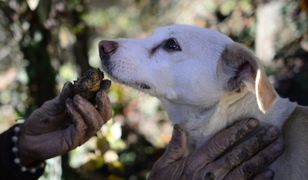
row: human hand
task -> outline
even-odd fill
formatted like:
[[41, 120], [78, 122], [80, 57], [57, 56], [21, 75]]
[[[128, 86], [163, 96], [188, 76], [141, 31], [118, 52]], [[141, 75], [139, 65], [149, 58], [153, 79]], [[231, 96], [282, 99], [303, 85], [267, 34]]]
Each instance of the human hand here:
[[40, 162], [46, 159], [61, 155], [69, 151], [86, 142], [90, 137], [94, 136], [104, 123], [111, 118], [112, 113], [111, 106], [108, 96], [104, 91], [111, 86], [106, 87], [106, 86], [97, 93], [95, 101], [96, 105], [93, 105], [85, 99], [78, 95], [74, 95], [71, 83], [66, 83], [61, 93], [53, 99], [46, 102], [39, 108], [35, 110], [25, 122], [23, 125], [19, 140], [19, 154], [22, 164], [27, 165]]
[[[154, 165], [149, 178], [150, 180], [163, 179], [177, 180], [180, 179], [184, 180], [188, 179], [199, 180], [203, 179], [210, 180], [218, 180], [222, 179], [231, 180], [235, 179], [239, 180], [250, 179], [252, 178], [261, 180], [272, 179], [274, 174], [271, 170], [266, 170], [267, 166], [273, 161], [283, 152], [283, 143], [278, 139], [279, 133], [278, 129], [272, 126], [264, 127], [251, 137], [249, 137], [257, 128], [259, 125], [257, 120], [250, 119], [238, 122], [232, 126], [218, 133], [201, 147], [186, 156], [185, 155], [187, 148], [187, 138], [185, 132], [177, 125], [175, 125], [172, 138], [165, 152], [159, 160]], [[249, 138], [243, 142], [236, 144], [248, 136]]]

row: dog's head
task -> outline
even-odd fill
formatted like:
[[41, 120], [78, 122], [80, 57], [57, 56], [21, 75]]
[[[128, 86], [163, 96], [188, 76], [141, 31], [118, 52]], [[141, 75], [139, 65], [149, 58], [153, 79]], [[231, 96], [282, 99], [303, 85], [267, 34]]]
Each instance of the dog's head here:
[[262, 69], [259, 65], [256, 58], [249, 50], [234, 42], [228, 37], [216, 31], [185, 25], [172, 25], [157, 29], [151, 36], [141, 39], [117, 39], [110, 41], [101, 41], [99, 45], [99, 50], [104, 70], [114, 80], [145, 92], [164, 100], [176, 103], [200, 106], [210, 106], [218, 102], [225, 94], [240, 93], [243, 89], [247, 89], [256, 94], [260, 109], [264, 112], [270, 107], [276, 96], [275, 92], [269, 83]]

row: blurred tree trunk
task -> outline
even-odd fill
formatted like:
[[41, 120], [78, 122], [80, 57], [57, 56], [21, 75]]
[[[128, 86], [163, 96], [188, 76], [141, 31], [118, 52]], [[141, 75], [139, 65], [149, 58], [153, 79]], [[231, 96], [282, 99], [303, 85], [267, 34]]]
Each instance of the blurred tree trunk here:
[[[53, 98], [56, 94], [56, 82], [55, 80], [56, 74], [51, 64], [51, 58], [48, 52], [47, 47], [49, 43], [50, 39], [50, 31], [45, 28], [39, 17], [38, 11], [34, 11], [28, 10], [24, 15], [26, 18], [26, 20], [30, 25], [28, 33], [24, 37], [21, 43], [20, 48], [24, 56], [24, 58], [27, 62], [26, 71], [28, 75], [29, 79], [28, 85], [29, 89], [29, 96], [31, 99], [31, 104], [30, 109], [27, 110], [29, 114], [34, 108], [39, 106], [43, 104], [47, 100]], [[44, 2], [48, 3], [47, 1]]]
[[89, 28], [85, 27], [82, 32], [77, 33], [76, 36], [77, 39], [75, 44], [74, 45], [73, 50], [74, 48], [74, 54], [76, 63], [80, 68], [82, 74], [90, 68], [89, 62], [88, 51], [88, 29]]
[[[86, 13], [86, 6], [84, 0], [80, 0], [79, 8], [74, 8], [70, 15], [72, 22], [73, 30], [74, 28], [73, 33], [75, 34], [76, 40], [75, 44], [73, 46], [74, 55], [76, 64], [79, 66], [81, 73], [83, 73], [89, 69], [90, 68], [89, 61], [88, 51], [89, 47], [89, 28], [82, 18], [83, 13]], [[82, 8], [82, 10], [79, 9]]]

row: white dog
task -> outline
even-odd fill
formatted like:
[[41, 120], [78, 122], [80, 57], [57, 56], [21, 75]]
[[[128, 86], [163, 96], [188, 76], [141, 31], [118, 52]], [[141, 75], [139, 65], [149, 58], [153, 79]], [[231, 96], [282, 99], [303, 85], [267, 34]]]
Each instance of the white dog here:
[[257, 59], [252, 52], [235, 42], [225, 35], [215, 31], [186, 25], [173, 25], [160, 28], [147, 38], [141, 39], [118, 39], [111, 41], [101, 41], [99, 47], [104, 71], [114, 80], [142, 91], [160, 99], [172, 122], [184, 125], [188, 132], [189, 142], [194, 147], [198, 147], [215, 133], [230, 124], [239, 119], [251, 117], [258, 119], [263, 123], [269, 123], [283, 128], [283, 133], [286, 145], [284, 153], [271, 167], [275, 172], [275, 179], [298, 180], [308, 179], [308, 113], [307, 108], [297, 106], [286, 99], [279, 97], [267, 78]]

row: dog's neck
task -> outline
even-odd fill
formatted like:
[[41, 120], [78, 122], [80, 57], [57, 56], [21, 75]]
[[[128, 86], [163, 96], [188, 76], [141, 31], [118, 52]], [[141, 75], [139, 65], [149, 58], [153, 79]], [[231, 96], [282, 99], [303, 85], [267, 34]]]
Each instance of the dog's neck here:
[[272, 124], [281, 128], [285, 121], [294, 110], [296, 104], [289, 101], [290, 100], [278, 97], [273, 104], [271, 109], [264, 114], [259, 110], [256, 99], [254, 94], [246, 91], [238, 95], [231, 95], [227, 94], [218, 102], [209, 107], [203, 107], [188, 105], [174, 103], [166, 100], [162, 100], [162, 103], [168, 113], [169, 117], [174, 124], [180, 124], [186, 128], [189, 137], [188, 141], [191, 146], [198, 147], [210, 138], [215, 133], [236, 121], [246, 118], [255, 118], [260, 120], [261, 124]]

